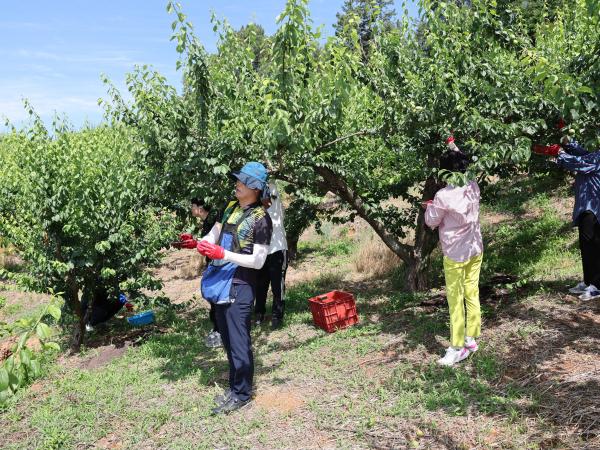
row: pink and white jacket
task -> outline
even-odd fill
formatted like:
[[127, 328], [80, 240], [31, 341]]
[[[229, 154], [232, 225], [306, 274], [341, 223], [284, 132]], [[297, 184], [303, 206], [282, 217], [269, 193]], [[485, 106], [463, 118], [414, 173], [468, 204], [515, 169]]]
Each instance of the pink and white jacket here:
[[475, 181], [472, 181], [464, 187], [456, 187], [449, 185], [437, 192], [432, 203], [428, 205], [425, 214], [425, 223], [433, 229], [439, 226], [439, 236], [444, 256], [456, 262], [465, 262], [483, 252], [483, 244], [479, 221], [480, 188]]

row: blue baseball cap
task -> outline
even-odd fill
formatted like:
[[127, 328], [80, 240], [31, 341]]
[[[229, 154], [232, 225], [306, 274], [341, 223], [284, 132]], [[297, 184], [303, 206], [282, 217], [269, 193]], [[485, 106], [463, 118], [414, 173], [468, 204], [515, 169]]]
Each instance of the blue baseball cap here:
[[263, 190], [266, 184], [268, 176], [268, 172], [264, 165], [258, 162], [248, 162], [243, 166], [241, 170], [230, 173], [230, 176], [242, 182], [246, 186], [251, 189]]

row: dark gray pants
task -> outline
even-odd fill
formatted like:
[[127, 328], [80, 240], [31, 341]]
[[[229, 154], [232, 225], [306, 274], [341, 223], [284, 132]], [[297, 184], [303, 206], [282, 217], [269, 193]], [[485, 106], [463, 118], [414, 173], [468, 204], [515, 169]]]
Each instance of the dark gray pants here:
[[591, 211], [586, 211], [579, 216], [578, 224], [579, 234], [579, 242], [582, 260], [584, 279], [586, 285], [593, 284], [595, 287], [600, 289], [600, 225], [595, 215]]
[[236, 290], [234, 294], [235, 300], [232, 304], [216, 304], [216, 318], [222, 341], [226, 351], [229, 364], [229, 386], [234, 395], [243, 402], [250, 399], [252, 391], [254, 364], [251, 342], [250, 330], [251, 326], [251, 316], [254, 299], [254, 292], [252, 286], [245, 284], [236, 284], [231, 287]]
[[257, 276], [256, 304], [255, 311], [256, 314], [266, 314], [266, 300], [270, 284], [273, 295], [273, 302], [272, 315], [277, 318], [282, 319], [284, 314], [285, 300], [284, 301], [285, 291], [285, 277], [287, 269], [287, 250], [281, 250], [269, 255], [268, 255], [264, 265]]

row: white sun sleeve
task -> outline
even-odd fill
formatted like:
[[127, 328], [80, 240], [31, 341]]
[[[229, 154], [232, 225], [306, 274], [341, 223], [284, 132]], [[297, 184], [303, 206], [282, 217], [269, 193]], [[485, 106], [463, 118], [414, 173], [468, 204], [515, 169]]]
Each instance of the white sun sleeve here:
[[215, 244], [217, 243], [220, 235], [221, 229], [221, 223], [217, 222], [213, 226], [208, 234], [201, 238], [201, 239], [210, 243]]
[[261, 269], [266, 261], [269, 249], [269, 245], [254, 244], [252, 254], [241, 254], [232, 252], [225, 250], [224, 260], [231, 262], [243, 267], [253, 269]]

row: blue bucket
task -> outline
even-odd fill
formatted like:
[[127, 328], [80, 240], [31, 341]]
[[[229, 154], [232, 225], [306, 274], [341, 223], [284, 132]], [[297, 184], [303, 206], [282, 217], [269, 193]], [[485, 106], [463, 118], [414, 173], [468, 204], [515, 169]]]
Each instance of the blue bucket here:
[[154, 311], [146, 311], [135, 315], [131, 317], [127, 318], [127, 320], [131, 325], [138, 326], [147, 325], [153, 323], [155, 319]]

